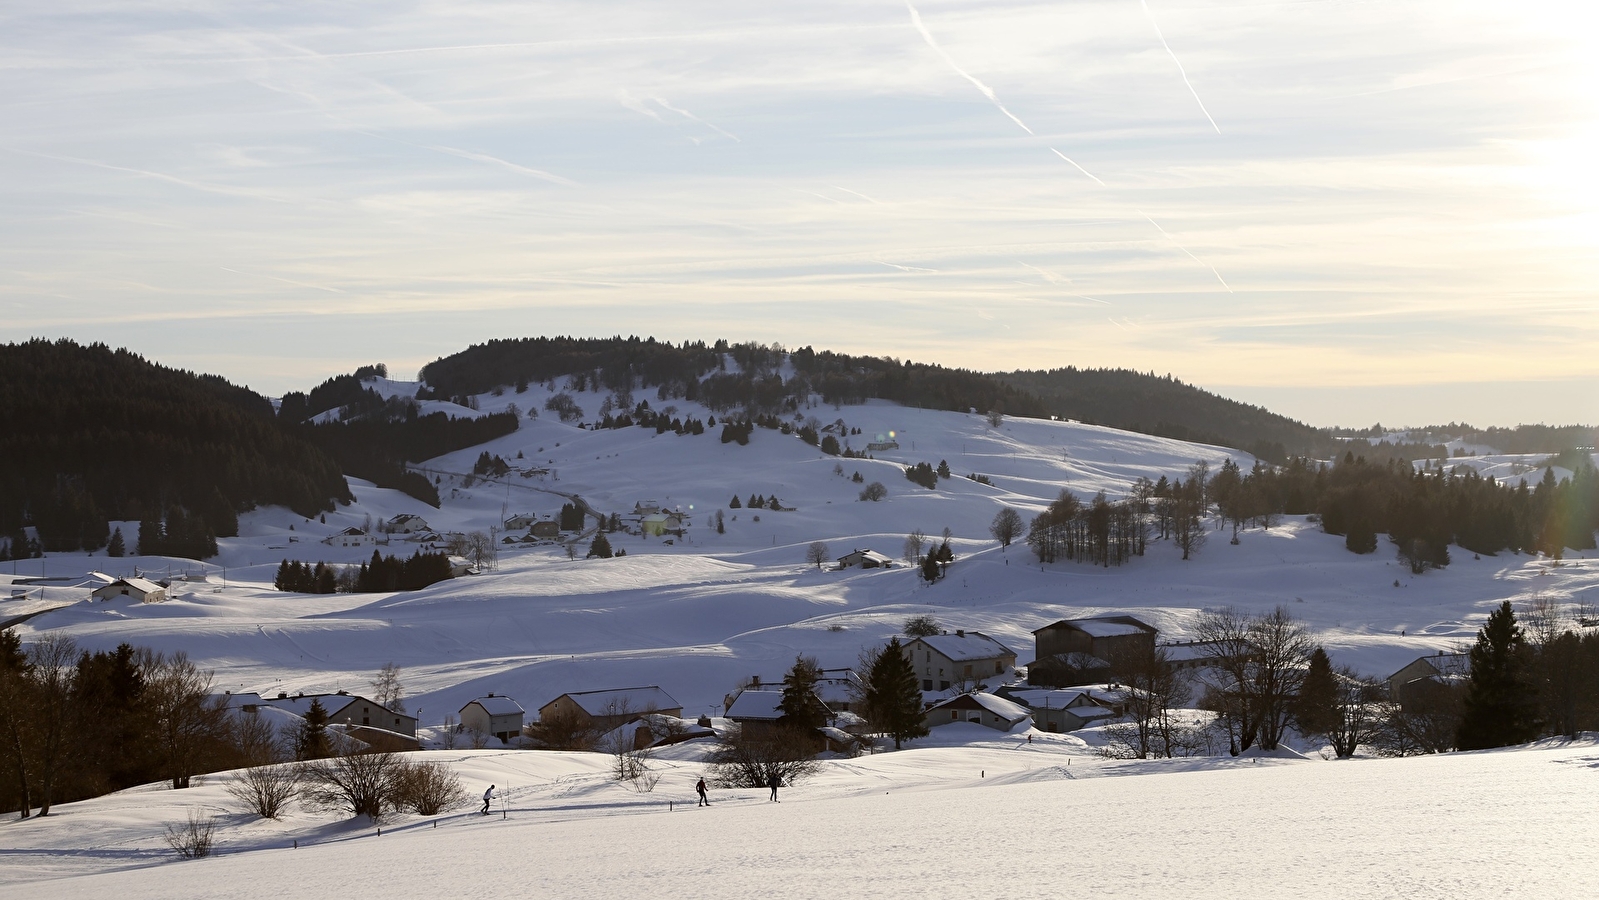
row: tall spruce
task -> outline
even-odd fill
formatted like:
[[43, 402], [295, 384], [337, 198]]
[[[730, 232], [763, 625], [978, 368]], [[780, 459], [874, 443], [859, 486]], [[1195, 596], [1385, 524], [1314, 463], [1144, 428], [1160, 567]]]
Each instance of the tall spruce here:
[[1300, 733], [1306, 736], [1321, 737], [1331, 735], [1339, 725], [1338, 700], [1338, 684], [1328, 656], [1323, 648], [1317, 646], [1311, 654], [1304, 679], [1293, 705], [1293, 719]]
[[864, 697], [868, 714], [877, 729], [893, 738], [897, 750], [903, 741], [928, 735], [922, 712], [922, 694], [918, 688], [915, 671], [898, 638], [894, 637], [872, 657], [864, 689]]
[[1522, 629], [1517, 622], [1509, 601], [1504, 601], [1489, 617], [1470, 652], [1471, 669], [1464, 701], [1464, 711], [1457, 737], [1457, 746], [1463, 750], [1484, 749], [1522, 743], [1535, 738], [1540, 731], [1536, 716], [1536, 692], [1528, 673], [1528, 651]]
[[797, 656], [794, 664], [784, 676], [782, 698], [779, 707], [782, 713], [783, 724], [808, 730], [821, 727], [826, 724], [828, 710], [814, 691], [822, 674], [815, 658]]

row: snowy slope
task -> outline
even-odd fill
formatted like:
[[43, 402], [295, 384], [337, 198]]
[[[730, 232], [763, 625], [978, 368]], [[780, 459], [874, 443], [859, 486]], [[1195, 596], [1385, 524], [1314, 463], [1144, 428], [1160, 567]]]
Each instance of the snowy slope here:
[[[242, 515], [240, 534], [210, 563], [60, 556], [17, 564], [19, 574], [154, 571], [208, 571], [209, 582], [175, 585], [173, 602], [155, 605], [79, 604], [29, 620], [22, 631], [66, 630], [91, 649], [124, 642], [186, 652], [233, 690], [363, 690], [374, 671], [391, 660], [403, 668], [409, 706], [429, 728], [487, 690], [513, 696], [531, 711], [564, 691], [659, 683], [693, 715], [714, 711], [737, 682], [752, 675], [775, 678], [802, 652], [829, 666], [846, 666], [914, 614], [930, 613], [948, 627], [984, 630], [1030, 661], [1033, 629], [1063, 616], [1134, 611], [1179, 639], [1198, 610], [1223, 604], [1261, 611], [1282, 603], [1316, 629], [1336, 661], [1384, 677], [1414, 657], [1469, 641], [1488, 607], [1541, 594], [1571, 604], [1599, 604], [1599, 559], [1573, 559], [1560, 566], [1522, 555], [1477, 559], [1460, 551], [1446, 570], [1413, 577], [1387, 551], [1359, 557], [1303, 519], [1245, 533], [1236, 547], [1219, 534], [1190, 562], [1159, 541], [1127, 567], [1100, 569], [1068, 563], [1041, 568], [1020, 544], [1002, 551], [986, 533], [994, 513], [1007, 504], [1029, 516], [1063, 490], [1120, 496], [1138, 475], [1179, 477], [1195, 460], [1254, 462], [1231, 451], [1091, 426], [1014, 418], [993, 429], [982, 417], [877, 403], [805, 412], [863, 430], [855, 444], [892, 432], [902, 446], [869, 461], [828, 458], [792, 436], [757, 428], [749, 446], [719, 443], [717, 427], [698, 437], [647, 430], [585, 431], [543, 415], [512, 434], [426, 463], [439, 477], [443, 508], [436, 511], [402, 494], [352, 480], [357, 502], [314, 522], [278, 508]], [[270, 589], [278, 559], [356, 563], [372, 552], [317, 543], [342, 527], [405, 512], [422, 514], [436, 530], [489, 530], [508, 512], [554, 513], [571, 493], [603, 512], [627, 512], [646, 498], [691, 512], [691, 528], [683, 541], [615, 535], [628, 557], [569, 561], [562, 547], [507, 548], [496, 572], [395, 595], [294, 596]], [[803, 563], [807, 544], [822, 539], [835, 557], [868, 546], [896, 558], [907, 531], [936, 535], [947, 526], [959, 559], [943, 582], [928, 587], [910, 570], [822, 572]], [[542, 465], [550, 474], [468, 484], [461, 476], [484, 449], [520, 466]], [[903, 478], [902, 465], [944, 459], [957, 475], [929, 491]], [[482, 410], [541, 405], [548, 393], [536, 386], [525, 393], [478, 397]], [[780, 497], [790, 511], [728, 509], [729, 499], [757, 494]], [[890, 488], [882, 503], [858, 502], [857, 472]], [[88, 592], [51, 586], [51, 605]], [[702, 408], [678, 400], [678, 415], [709, 416]], [[718, 507], [727, 519], [725, 535], [710, 526]], [[383, 550], [408, 555], [414, 546], [397, 540]], [[600, 395], [579, 394], [579, 403], [592, 413]], [[987, 475], [992, 487], [959, 476], [969, 471]], [[393, 383], [396, 394], [414, 393], [414, 385]]]
[[[1412, 759], [1344, 761], [1262, 759], [1113, 762], [1091, 757], [1064, 735], [1049, 744], [1004, 744], [1004, 738], [827, 763], [821, 775], [782, 791], [779, 805], [755, 790], [713, 790], [709, 810], [693, 806], [692, 784], [703, 770], [687, 746], [657, 763], [665, 774], [653, 792], [641, 795], [605, 779], [603, 755], [478, 751], [424, 755], [449, 761], [475, 791], [491, 782], [509, 794], [489, 818], [466, 810], [434, 820], [400, 816], [382, 827], [294, 809], [279, 823], [252, 819], [223, 791], [224, 774], [183, 792], [136, 790], [59, 808], [49, 820], [0, 823], [0, 843], [10, 848], [0, 881], [39, 898], [101, 897], [316, 898], [353, 894], [381, 884], [409, 895], [566, 898], [665, 895], [706, 897], [943, 896], [1000, 897], [1040, 891], [1153, 898], [1256, 896], [1384, 898], [1587, 897], [1599, 890], [1599, 811], [1591, 801], [1599, 753], [1593, 741]], [[160, 842], [164, 823], [184, 821], [191, 810], [219, 818], [216, 856], [180, 862]]]

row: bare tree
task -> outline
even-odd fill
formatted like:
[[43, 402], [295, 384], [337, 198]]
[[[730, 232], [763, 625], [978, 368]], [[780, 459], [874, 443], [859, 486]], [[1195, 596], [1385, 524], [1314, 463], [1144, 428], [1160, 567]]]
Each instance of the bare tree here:
[[229, 794], [257, 815], [264, 818], [277, 819], [301, 789], [301, 768], [291, 764], [275, 764], [245, 768], [225, 787]]
[[913, 565], [921, 561], [922, 549], [926, 542], [926, 535], [919, 529], [915, 529], [905, 538], [902, 555], [906, 562]]
[[1173, 716], [1173, 709], [1181, 706], [1189, 699], [1187, 685], [1178, 675], [1164, 647], [1150, 646], [1121, 651], [1111, 660], [1113, 673], [1124, 684], [1128, 722], [1112, 728], [1112, 738], [1126, 745], [1126, 756], [1139, 759], [1172, 757], [1176, 755], [1180, 728]]
[[997, 429], [1001, 426], [1004, 420], [1004, 415], [1002, 411], [997, 409], [990, 409], [986, 414], [986, 420], [990, 426]]
[[391, 661], [384, 664], [369, 685], [373, 691], [372, 699], [391, 712], [405, 714], [405, 708], [402, 700], [404, 689], [400, 679], [401, 668]]
[[745, 737], [742, 732], [732, 737], [712, 754], [713, 781], [720, 787], [757, 788], [766, 787], [775, 776], [784, 786], [817, 772], [820, 764], [815, 760], [816, 744], [811, 733], [803, 729], [778, 726], [758, 736]]
[[213, 673], [198, 669], [181, 650], [170, 655], [141, 651], [140, 668], [146, 683], [144, 702], [153, 719], [155, 747], [160, 759], [160, 768], [175, 790], [189, 787], [191, 775], [205, 770], [207, 752], [224, 743], [227, 729], [225, 708], [209, 700]]
[[28, 689], [31, 726], [27, 730], [32, 736], [31, 747], [24, 744], [23, 751], [33, 758], [32, 774], [38, 790], [39, 816], [49, 816], [56, 782], [66, 767], [69, 755], [68, 736], [73, 671], [78, 652], [75, 642], [64, 633], [50, 632], [41, 636], [28, 650]]
[[995, 516], [990, 525], [990, 534], [1005, 548], [1021, 534], [1023, 527], [1023, 522], [1020, 515], [1013, 509], [1007, 507], [1001, 509]]
[[910, 617], [902, 624], [902, 633], [911, 637], [925, 637], [940, 634], [943, 629], [939, 622], [931, 616], [926, 614]]
[[310, 761], [301, 764], [306, 786], [302, 796], [311, 805], [329, 809], [338, 809], [379, 821], [392, 805], [398, 783], [405, 765], [397, 754], [380, 752], [347, 755]]
[[1221, 716], [1233, 735], [1235, 753], [1249, 749], [1258, 740], [1264, 750], [1276, 749], [1289, 719], [1291, 702], [1297, 692], [1315, 644], [1306, 629], [1281, 606], [1271, 613], [1250, 618], [1231, 608], [1204, 611], [1196, 622], [1195, 634], [1210, 663], [1211, 687], [1204, 702]]
[[1337, 687], [1335, 705], [1334, 727], [1327, 736], [1333, 745], [1336, 756], [1341, 759], [1352, 757], [1360, 745], [1369, 744], [1379, 736], [1383, 725], [1383, 686], [1374, 680], [1360, 677], [1352, 668], [1341, 666], [1334, 671]]
[[829, 549], [826, 543], [821, 541], [814, 541], [807, 547], [806, 561], [815, 565], [820, 570], [830, 557]]
[[491, 535], [481, 531], [473, 531], [466, 536], [466, 551], [464, 555], [481, 571], [491, 571], [497, 568], [497, 547]]
[[164, 837], [165, 843], [182, 857], [186, 859], [194, 859], [203, 858], [209, 855], [214, 841], [215, 821], [213, 817], [208, 816], [197, 810], [190, 810], [186, 824], [167, 825]]
[[590, 750], [601, 735], [586, 719], [575, 713], [553, 713], [525, 726], [524, 733], [538, 748], [550, 750]]

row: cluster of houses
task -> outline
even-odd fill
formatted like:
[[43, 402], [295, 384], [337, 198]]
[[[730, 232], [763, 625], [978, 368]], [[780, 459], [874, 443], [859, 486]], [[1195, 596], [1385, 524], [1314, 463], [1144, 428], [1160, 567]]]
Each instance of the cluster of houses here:
[[[915, 670], [924, 699], [923, 721], [930, 728], [953, 724], [975, 724], [1006, 733], [1031, 729], [1063, 733], [1113, 722], [1125, 715], [1131, 690], [1109, 678], [1114, 660], [1131, 651], [1154, 651], [1159, 630], [1129, 614], [1058, 620], [1034, 631], [1038, 655], [1028, 668], [1027, 681], [1017, 680], [1017, 654], [997, 640], [978, 631], [959, 630], [915, 637], [902, 645], [906, 659]], [[683, 706], [658, 685], [562, 693], [538, 709], [540, 721], [564, 720], [612, 745], [619, 735], [625, 747], [640, 749], [714, 735], [711, 718], [683, 719]], [[245, 714], [273, 715], [288, 723], [304, 717], [312, 701], [320, 702], [332, 723], [352, 737], [384, 749], [417, 749], [417, 719], [361, 696], [339, 691], [329, 694], [279, 694], [268, 699], [254, 693], [222, 695], [224, 704]], [[869, 724], [858, 710], [861, 684], [853, 669], [822, 669], [814, 691], [827, 719], [813, 734], [815, 751], [851, 752], [865, 745]], [[1410, 663], [1387, 679], [1391, 699], [1407, 706], [1425, 701], [1430, 692], [1459, 682], [1469, 674], [1469, 654], [1442, 651]], [[723, 718], [747, 736], [758, 736], [782, 725], [782, 680], [755, 676], [723, 699]], [[512, 745], [524, 734], [526, 712], [515, 699], [491, 693], [467, 702], [459, 711], [459, 730]], [[1170, 642], [1164, 646], [1180, 667], [1202, 659], [1204, 647]], [[131, 597], [141, 579], [124, 579]]]

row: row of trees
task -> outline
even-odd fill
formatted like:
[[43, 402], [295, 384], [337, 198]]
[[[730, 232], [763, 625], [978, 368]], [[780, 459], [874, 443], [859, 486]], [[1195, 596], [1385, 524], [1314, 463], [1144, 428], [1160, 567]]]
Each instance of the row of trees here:
[[319, 562], [312, 566], [302, 561], [283, 560], [275, 573], [274, 586], [278, 591], [320, 594], [384, 592], [419, 590], [452, 577], [448, 554], [440, 552], [425, 553], [419, 550], [406, 560], [393, 555], [384, 556], [375, 549], [372, 558], [358, 566], [336, 567]]

